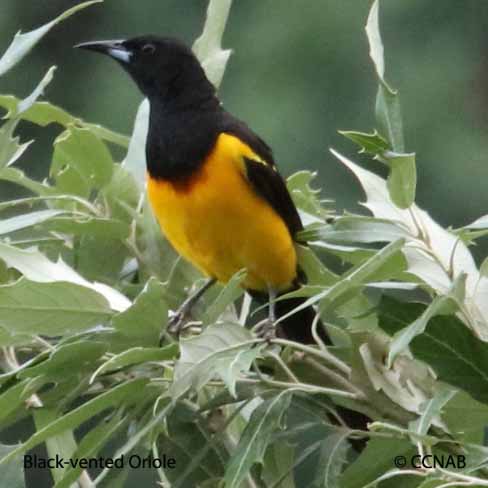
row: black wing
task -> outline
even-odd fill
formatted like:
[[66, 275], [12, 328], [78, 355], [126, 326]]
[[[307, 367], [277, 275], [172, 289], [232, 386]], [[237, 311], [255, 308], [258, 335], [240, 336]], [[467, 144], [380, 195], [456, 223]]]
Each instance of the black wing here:
[[223, 124], [222, 131], [236, 136], [248, 145], [259, 158], [255, 160], [251, 158], [244, 158], [246, 168], [247, 178], [257, 193], [268, 202], [271, 206], [285, 222], [293, 238], [298, 231], [303, 229], [302, 223], [297, 210], [287, 188], [284, 180], [277, 170], [274, 161], [271, 148], [243, 122], [226, 113]]

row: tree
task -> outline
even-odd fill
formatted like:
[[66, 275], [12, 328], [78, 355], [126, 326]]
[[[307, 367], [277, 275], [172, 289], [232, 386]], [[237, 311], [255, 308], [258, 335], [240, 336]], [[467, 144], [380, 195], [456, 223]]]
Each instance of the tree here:
[[[379, 24], [379, 0], [374, 1], [365, 27], [377, 76], [376, 128], [373, 132], [343, 131], [364, 153], [388, 167], [386, 181], [332, 149], [332, 154], [356, 176], [365, 191], [369, 214], [334, 214], [313, 187], [313, 174], [302, 171], [287, 179], [294, 200], [309, 222], [301, 235], [312, 247], [299, 249], [300, 261], [309, 281], [300, 291], [317, 309], [335, 344], [308, 346], [278, 338], [267, 344], [242, 325], [251, 323], [250, 300], [238, 287], [244, 271], [205, 298], [184, 338], [178, 343], [168, 334], [159, 348], [159, 335], [169, 313], [201, 278], [191, 266], [177, 258], [161, 234], [146, 203], [143, 188], [144, 139], [147, 128], [147, 103], [141, 104], [131, 139], [78, 118], [40, 98], [54, 74], [53, 66], [27, 99], [0, 95], [0, 103], [8, 112], [0, 131], [0, 179], [27, 188], [34, 196], [0, 202], [0, 344], [4, 353], [0, 381], [0, 428], [6, 429], [32, 417], [36, 429], [17, 445], [1, 445], [0, 473], [9, 486], [25, 486], [22, 467], [36, 464], [29, 450], [45, 442], [49, 457], [68, 460], [64, 467], [50, 469], [56, 487], [134, 485], [133, 471], [145, 466], [163, 486], [260, 486], [387, 487], [391, 478], [402, 487], [488, 486], [487, 448], [483, 443], [483, 431], [488, 424], [488, 281], [486, 260], [478, 269], [468, 247], [488, 231], [487, 215], [460, 229], [444, 229], [415, 204], [416, 175], [415, 154], [405, 152], [399, 94], [387, 83]], [[30, 145], [14, 134], [25, 120], [43, 127], [54, 123], [62, 131], [55, 140], [49, 180], [35, 181], [14, 166]], [[230, 52], [221, 48], [221, 38], [230, 8], [230, 0], [210, 0], [205, 30], [193, 46], [213, 83], [220, 84]], [[17, 64], [51, 27], [94, 1], [81, 4], [39, 29], [16, 37], [0, 61], [0, 76]], [[349, 427], [338, 406], [367, 415], [372, 421], [362, 429]], [[114, 161], [114, 146], [128, 151], [122, 163]], [[323, 257], [335, 257], [343, 265], [330, 270]], [[123, 468], [115, 469], [109, 459], [121, 461]]]

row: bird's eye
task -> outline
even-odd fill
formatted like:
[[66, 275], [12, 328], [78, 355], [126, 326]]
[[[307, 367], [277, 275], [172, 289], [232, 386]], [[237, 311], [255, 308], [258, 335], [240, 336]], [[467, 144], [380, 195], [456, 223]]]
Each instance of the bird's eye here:
[[142, 52], [145, 54], [153, 54], [155, 51], [155, 46], [152, 44], [145, 44], [142, 48]]

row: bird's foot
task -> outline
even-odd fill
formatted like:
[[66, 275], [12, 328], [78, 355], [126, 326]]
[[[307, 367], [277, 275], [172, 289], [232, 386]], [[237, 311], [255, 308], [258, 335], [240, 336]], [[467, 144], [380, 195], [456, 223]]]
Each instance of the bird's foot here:
[[167, 328], [168, 332], [178, 338], [185, 326], [189, 319], [191, 318], [188, 310], [184, 307], [179, 309], [169, 318]]
[[268, 342], [276, 338], [276, 327], [274, 322], [268, 318], [257, 324], [255, 328], [255, 332], [258, 337], [267, 341]]

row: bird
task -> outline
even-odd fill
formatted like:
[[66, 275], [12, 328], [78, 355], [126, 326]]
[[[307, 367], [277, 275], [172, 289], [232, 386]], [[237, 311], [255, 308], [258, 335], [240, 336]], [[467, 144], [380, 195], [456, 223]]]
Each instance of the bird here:
[[[304, 298], [296, 297], [279, 300], [280, 295], [299, 289], [306, 279], [297, 261], [297, 234], [303, 227], [299, 214], [283, 178], [279, 172], [270, 146], [246, 124], [225, 109], [199, 61], [189, 46], [176, 38], [146, 35], [122, 40], [84, 42], [75, 47], [104, 54], [115, 60], [130, 76], [150, 105], [149, 125], [146, 144], [147, 196], [164, 235], [179, 254], [202, 272], [207, 279], [204, 285], [185, 300], [170, 320], [169, 330], [179, 335], [194, 305], [215, 282], [226, 283], [241, 269], [247, 270], [241, 285], [259, 302], [268, 304], [268, 316], [258, 327], [259, 336], [268, 339], [278, 336], [303, 343], [315, 343], [311, 325], [316, 315], [314, 308], [303, 306]], [[320, 321], [317, 325], [318, 336], [329, 345], [331, 339]], [[279, 319], [298, 307], [302, 307], [283, 320]]]

